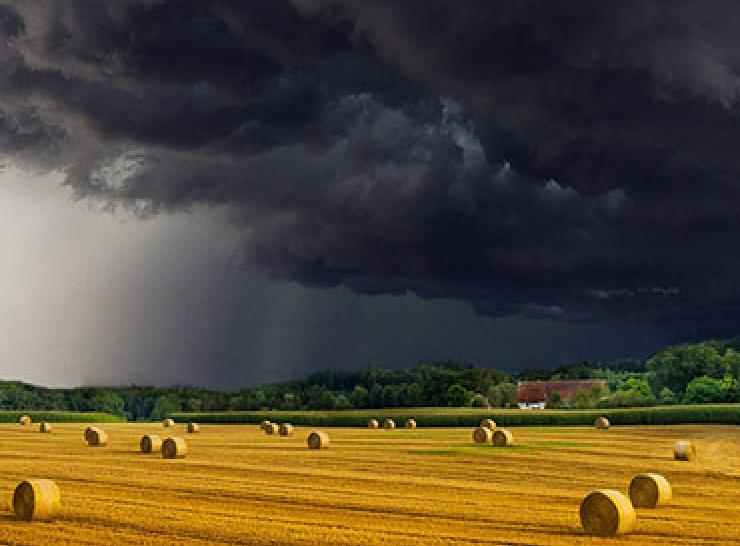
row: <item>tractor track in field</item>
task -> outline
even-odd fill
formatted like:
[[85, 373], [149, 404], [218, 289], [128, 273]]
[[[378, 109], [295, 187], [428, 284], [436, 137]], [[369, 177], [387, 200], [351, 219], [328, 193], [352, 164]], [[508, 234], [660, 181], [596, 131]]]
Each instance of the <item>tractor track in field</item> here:
[[[724, 426], [613, 427], [609, 430], [511, 428], [517, 441], [514, 450], [475, 446], [470, 439], [471, 429], [370, 430], [355, 428], [325, 429], [332, 438], [331, 448], [317, 452], [305, 448], [305, 436], [313, 427], [297, 427], [293, 437], [264, 436], [255, 425], [203, 425], [199, 434], [187, 435], [180, 424], [165, 430], [158, 424], [101, 424], [111, 437], [108, 447], [88, 448], [82, 440], [82, 425], [58, 423], [50, 435], [13, 424], [0, 424], [0, 489], [9, 490], [15, 482], [34, 476], [55, 479], [62, 489], [63, 512], [55, 522], [22, 523], [8, 515], [0, 515], [0, 543], [18, 546], [111, 544], [157, 546], [174, 544], [295, 545], [377, 546], [495, 544], [567, 546], [580, 545], [660, 546], [685, 543], [740, 546], [740, 427]], [[578, 508], [581, 498], [592, 489], [607, 487], [625, 490], [631, 475], [646, 471], [661, 472], [673, 483], [675, 503], [655, 511], [639, 510], [636, 532], [616, 539], [587, 537], [579, 529]], [[182, 435], [191, 448], [186, 459], [169, 461], [136, 452], [141, 434]], [[681, 437], [697, 444], [698, 460], [692, 464], [672, 460], [672, 443]]]

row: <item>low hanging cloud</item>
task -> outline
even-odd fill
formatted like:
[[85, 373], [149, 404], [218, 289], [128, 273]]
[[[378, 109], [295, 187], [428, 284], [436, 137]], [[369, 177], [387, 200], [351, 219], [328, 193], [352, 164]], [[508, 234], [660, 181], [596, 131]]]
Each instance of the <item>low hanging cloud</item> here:
[[243, 266], [313, 286], [344, 285], [365, 294], [414, 292], [424, 297], [463, 299], [483, 314], [589, 319], [610, 315], [736, 327], [740, 316], [740, 291], [737, 286], [740, 185], [739, 124], [740, 7], [728, 0], [711, 2], [640, 0], [604, 4], [585, 0], [447, 1], [272, 0], [268, 2], [134, 0], [106, 3], [89, 0], [14, 2], [0, 4], [0, 154], [25, 170], [61, 170], [77, 195], [155, 215], [203, 205], [226, 208], [244, 236], [239, 257]]

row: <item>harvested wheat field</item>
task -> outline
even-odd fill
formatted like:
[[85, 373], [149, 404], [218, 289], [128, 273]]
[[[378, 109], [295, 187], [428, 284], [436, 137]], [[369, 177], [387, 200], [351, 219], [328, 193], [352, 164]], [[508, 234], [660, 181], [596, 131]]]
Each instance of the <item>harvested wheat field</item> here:
[[[506, 450], [472, 443], [470, 429], [399, 429], [391, 435], [381, 430], [330, 428], [331, 444], [328, 449], [309, 450], [305, 438], [312, 428], [296, 427], [292, 436], [265, 436], [256, 425], [202, 425], [200, 434], [188, 436], [188, 454], [186, 459], [163, 460], [160, 454], [141, 454], [138, 447], [142, 434], [162, 434], [162, 424], [105, 424], [110, 441], [106, 447], [89, 448], [82, 438], [83, 425], [54, 423], [54, 434], [41, 434], [16, 424], [0, 425], [0, 486], [4, 493], [23, 479], [47, 478], [55, 480], [61, 491], [61, 515], [51, 522], [20, 522], [7, 512], [0, 516], [0, 544], [138, 545], [213, 544], [397, 545], [474, 544], [571, 545], [585, 544], [658, 545], [695, 544], [740, 545], [740, 426], [613, 427], [607, 432], [589, 427], [553, 428], [511, 428], [517, 443]], [[585, 536], [579, 527], [579, 506], [586, 494], [597, 489], [612, 489], [627, 493], [631, 478], [646, 471], [664, 475], [673, 487], [673, 500], [659, 509], [637, 509], [635, 532], [615, 539]], [[673, 448], [678, 439], [693, 441], [698, 453], [695, 462], [674, 461]]]

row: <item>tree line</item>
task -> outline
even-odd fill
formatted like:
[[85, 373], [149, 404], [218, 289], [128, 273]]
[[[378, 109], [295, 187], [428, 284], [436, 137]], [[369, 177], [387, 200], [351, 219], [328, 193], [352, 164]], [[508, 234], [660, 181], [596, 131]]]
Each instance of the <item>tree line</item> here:
[[[164, 388], [142, 386], [110, 387], [91, 386], [66, 389], [45, 388], [20, 382], [0, 382], [0, 410], [23, 410], [101, 411], [125, 417], [130, 420], [158, 420], [173, 412], [230, 411], [272, 409], [284, 410], [459, 406], [513, 407], [517, 404], [516, 381], [524, 380], [606, 379], [607, 388], [577, 394], [569, 404], [575, 408], [644, 406], [658, 404], [740, 402], [740, 337], [726, 340], [716, 340], [670, 346], [643, 360], [626, 360], [614, 362], [582, 362], [551, 369], [530, 370], [517, 374], [455, 362], [425, 363], [409, 369], [392, 369], [369, 366], [357, 371], [322, 370], [302, 380], [259, 386], [228, 392], [188, 386]], [[564, 407], [557, 396], [550, 402], [549, 407]]]

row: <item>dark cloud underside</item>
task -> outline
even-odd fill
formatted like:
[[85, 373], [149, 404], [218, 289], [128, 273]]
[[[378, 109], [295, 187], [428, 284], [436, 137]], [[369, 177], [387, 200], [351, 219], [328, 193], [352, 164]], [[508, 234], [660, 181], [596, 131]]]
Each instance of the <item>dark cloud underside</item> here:
[[123, 0], [119, 2], [20, 0], [0, 4], [0, 154], [25, 170], [61, 170], [76, 194], [135, 209], [145, 216], [208, 204], [228, 208], [242, 235], [239, 255], [243, 265], [313, 286], [345, 285], [360, 293], [405, 293], [465, 300], [483, 315], [517, 314], [584, 320], [614, 314], [709, 328], [712, 332], [737, 327], [740, 303], [736, 274], [739, 265], [740, 131], [738, 104], [740, 57], [740, 9], [734, 1], [645, 0], [604, 3], [587, 0], [431, 1], [274, 0], [262, 2]]

